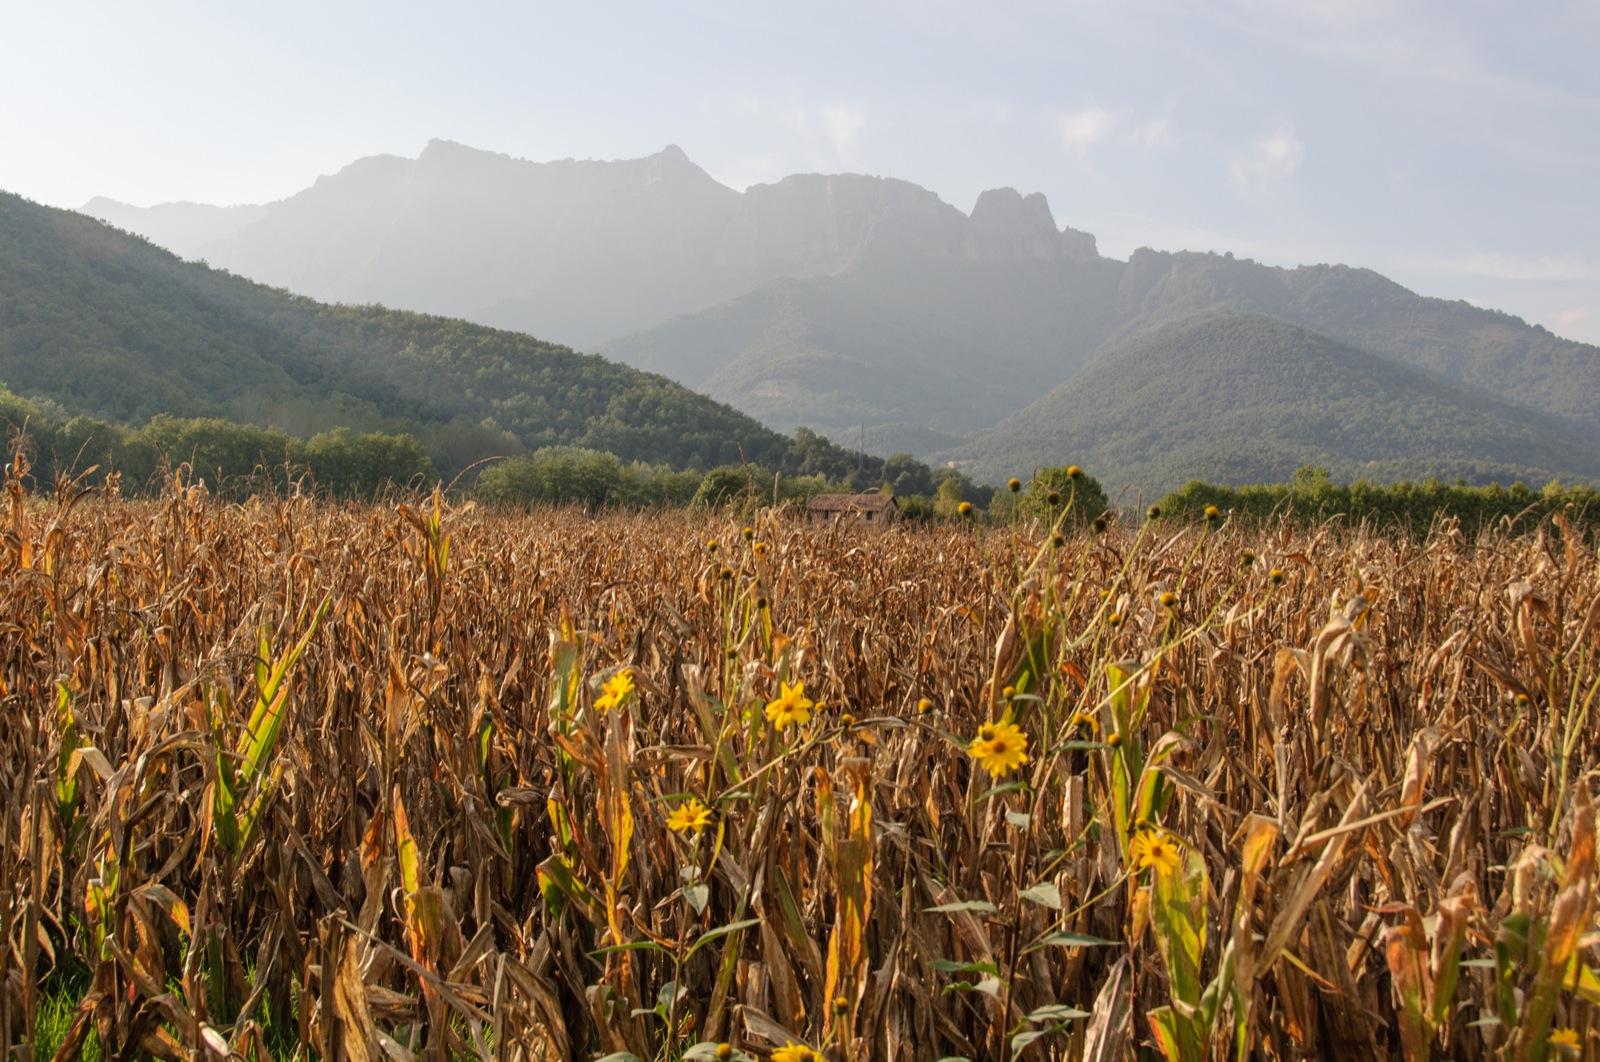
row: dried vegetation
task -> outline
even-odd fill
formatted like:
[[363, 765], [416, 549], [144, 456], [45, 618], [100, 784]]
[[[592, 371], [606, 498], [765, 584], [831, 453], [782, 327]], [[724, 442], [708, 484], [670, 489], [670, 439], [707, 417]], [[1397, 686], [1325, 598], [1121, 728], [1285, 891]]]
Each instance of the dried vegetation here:
[[1437, 530], [1421, 542], [1341, 527], [1122, 526], [1052, 535], [1038, 527], [851, 532], [763, 512], [749, 526], [683, 514], [498, 513], [426, 499], [369, 507], [274, 498], [226, 504], [176, 480], [159, 501], [135, 502], [68, 487], [30, 498], [14, 466], [0, 552], [0, 1048], [23, 1047], [55, 1006], [59, 1050], [182, 1057], [791, 1059], [1118, 1058], [1146, 1049], [1173, 1057], [1570, 1056], [1596, 1045], [1595, 695], [1600, 688], [1600, 563], [1556, 522], [1518, 537]]

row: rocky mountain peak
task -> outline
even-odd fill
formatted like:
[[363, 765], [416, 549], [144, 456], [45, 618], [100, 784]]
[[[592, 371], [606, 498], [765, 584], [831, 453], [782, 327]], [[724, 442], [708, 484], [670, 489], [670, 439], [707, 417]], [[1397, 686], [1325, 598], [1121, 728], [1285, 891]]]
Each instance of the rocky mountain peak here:
[[[1053, 261], [1066, 257], [1067, 245], [1058, 231], [1046, 197], [1037, 192], [1024, 196], [1012, 187], [987, 190], [980, 195], [968, 220], [962, 254], [965, 259], [976, 261]], [[1081, 257], [1081, 251], [1075, 251], [1072, 257]]]

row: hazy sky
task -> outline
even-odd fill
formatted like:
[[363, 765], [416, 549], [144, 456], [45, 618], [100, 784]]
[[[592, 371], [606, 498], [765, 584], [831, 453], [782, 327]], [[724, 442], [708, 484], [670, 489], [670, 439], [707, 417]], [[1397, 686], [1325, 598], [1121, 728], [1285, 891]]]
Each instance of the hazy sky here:
[[0, 0], [0, 187], [71, 208], [100, 193], [141, 205], [170, 199], [249, 203], [285, 196], [364, 154], [416, 154], [434, 136], [532, 159], [642, 156], [674, 141], [714, 175], [738, 188], [796, 171], [861, 171], [912, 179], [967, 211], [982, 188], [1004, 185], [1047, 193], [1058, 222], [1097, 233], [1103, 252], [1122, 256], [1138, 246], [1227, 250], [1278, 264], [1334, 260], [1375, 267], [1422, 292], [1504, 308], [1572, 337], [1600, 343], [1600, 3], [1355, 0], [1035, 3], [851, 2], [432, 3], [273, 0], [262, 4]]

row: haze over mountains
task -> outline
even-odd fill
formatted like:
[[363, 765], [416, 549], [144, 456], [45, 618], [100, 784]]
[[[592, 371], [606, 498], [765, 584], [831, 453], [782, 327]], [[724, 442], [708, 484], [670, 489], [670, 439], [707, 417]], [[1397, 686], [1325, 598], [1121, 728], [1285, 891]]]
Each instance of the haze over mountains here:
[[220, 208], [176, 203], [146, 210], [95, 199], [84, 210], [195, 259], [318, 298], [451, 314], [585, 348], [669, 377], [785, 431], [803, 424], [879, 453], [905, 449], [991, 479], [1094, 454], [1094, 470], [1109, 482], [1157, 492], [1191, 475], [1230, 480], [1286, 477], [1297, 464], [1316, 460], [1350, 476], [1592, 477], [1600, 351], [1502, 313], [1415, 294], [1366, 269], [1321, 265], [1282, 270], [1226, 255], [1137, 251], [1126, 262], [1099, 256], [1093, 236], [1060, 226], [1043, 197], [1002, 188], [982, 194], [969, 215], [908, 181], [853, 175], [797, 175], [741, 193], [719, 184], [674, 146], [642, 160], [533, 163], [435, 140], [415, 160], [384, 155], [363, 159], [275, 204]]

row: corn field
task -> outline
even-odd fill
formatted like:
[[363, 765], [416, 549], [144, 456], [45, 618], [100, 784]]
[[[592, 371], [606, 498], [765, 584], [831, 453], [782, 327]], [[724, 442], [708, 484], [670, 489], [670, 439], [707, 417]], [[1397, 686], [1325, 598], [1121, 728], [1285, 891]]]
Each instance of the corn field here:
[[1600, 558], [1558, 518], [1526, 533], [1467, 536], [1441, 523], [1423, 540], [1346, 526], [1210, 522], [860, 528], [809, 525], [787, 509], [746, 514], [498, 512], [435, 496], [349, 506], [289, 497], [225, 502], [176, 477], [160, 499], [134, 502], [87, 480], [31, 493], [19, 464], [8, 478], [0, 556], [0, 1041], [6, 1058], [842, 1060], [1595, 1056], [1600, 1039], [1594, 790], [1600, 751]]

